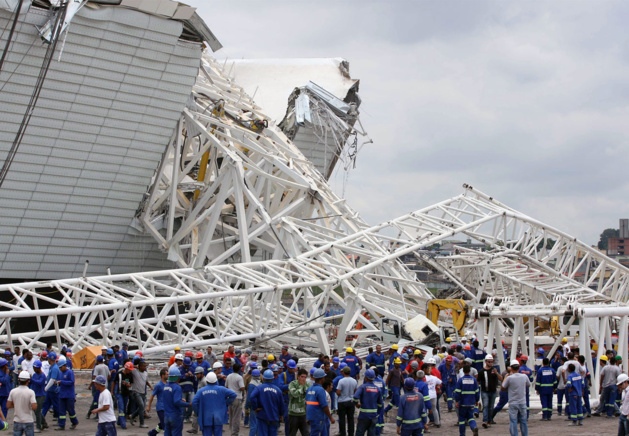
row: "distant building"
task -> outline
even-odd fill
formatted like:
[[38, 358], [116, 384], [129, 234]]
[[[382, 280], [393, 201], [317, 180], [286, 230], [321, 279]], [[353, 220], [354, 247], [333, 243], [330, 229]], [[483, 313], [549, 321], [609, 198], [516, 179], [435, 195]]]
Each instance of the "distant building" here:
[[608, 238], [608, 247], [607, 252], [608, 256], [622, 256], [629, 255], [629, 219], [620, 219], [619, 226], [619, 237], [612, 238]]

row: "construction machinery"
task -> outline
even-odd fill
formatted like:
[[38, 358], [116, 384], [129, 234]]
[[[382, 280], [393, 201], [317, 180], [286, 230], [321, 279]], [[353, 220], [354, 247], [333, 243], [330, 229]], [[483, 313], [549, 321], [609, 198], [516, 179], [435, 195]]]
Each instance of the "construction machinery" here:
[[436, 326], [438, 325], [439, 317], [442, 310], [447, 310], [451, 311], [453, 328], [454, 327], [460, 336], [462, 337], [468, 314], [467, 309], [467, 305], [465, 301], [461, 299], [434, 299], [427, 302], [426, 317]]

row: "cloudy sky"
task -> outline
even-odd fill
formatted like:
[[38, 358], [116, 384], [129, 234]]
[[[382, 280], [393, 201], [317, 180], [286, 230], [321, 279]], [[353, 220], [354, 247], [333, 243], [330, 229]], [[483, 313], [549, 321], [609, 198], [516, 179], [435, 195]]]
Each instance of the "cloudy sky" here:
[[618, 226], [618, 219], [629, 215], [629, 2], [586, 1], [530, 2], [438, 1], [323, 1], [311, 2], [187, 0], [196, 7], [225, 47], [215, 55], [222, 58], [343, 57], [349, 61], [352, 77], [360, 79], [361, 118], [374, 143], [364, 147], [345, 186], [342, 175], [335, 176], [332, 186], [372, 225], [462, 193], [461, 185], [466, 182], [515, 208], [594, 245], [602, 229]]

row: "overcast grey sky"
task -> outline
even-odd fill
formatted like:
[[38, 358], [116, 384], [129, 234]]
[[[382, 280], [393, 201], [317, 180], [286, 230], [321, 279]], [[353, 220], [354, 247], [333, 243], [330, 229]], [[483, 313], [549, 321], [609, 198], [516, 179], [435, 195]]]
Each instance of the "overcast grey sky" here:
[[[466, 182], [515, 208], [593, 245], [604, 228], [618, 227], [618, 219], [629, 215], [629, 3], [617, 1], [490, 2], [486, 1], [267, 1], [187, 0], [194, 5], [224, 46], [216, 57], [243, 58], [342, 57], [349, 61], [352, 77], [360, 79], [361, 120], [375, 143], [364, 147], [344, 189], [347, 200], [367, 221], [373, 225], [459, 194]], [[343, 187], [340, 176], [332, 182], [339, 195]]]

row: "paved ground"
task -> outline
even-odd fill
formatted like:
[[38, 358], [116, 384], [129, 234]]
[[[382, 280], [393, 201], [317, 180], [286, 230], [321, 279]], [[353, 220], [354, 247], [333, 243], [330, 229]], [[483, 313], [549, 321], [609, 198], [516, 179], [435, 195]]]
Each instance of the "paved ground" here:
[[[584, 425], [580, 427], [574, 427], [564, 420], [565, 416], [554, 415], [552, 422], [540, 422], [541, 416], [537, 410], [533, 410], [529, 422], [529, 436], [549, 436], [553, 433], [557, 436], [558, 431], [570, 436], [591, 435], [616, 435], [618, 422], [616, 418], [609, 419], [600, 417], [594, 417], [584, 420]], [[77, 400], [76, 411], [80, 422], [77, 429], [64, 432], [76, 436], [95, 434], [97, 421], [92, 419], [88, 421], [85, 417], [92, 396], [87, 390], [87, 383], [83, 380], [77, 383]], [[486, 435], [498, 435], [502, 436], [509, 435], [509, 426], [508, 413], [504, 410], [495, 417], [497, 424], [488, 429], [479, 428], [479, 434]], [[458, 427], [455, 427], [456, 413], [444, 413], [443, 422], [441, 428], [430, 428], [430, 435], [458, 435]], [[135, 427], [129, 425], [127, 430], [118, 429], [119, 436], [146, 436], [146, 430], [137, 428], [137, 423]], [[384, 435], [396, 435], [394, 416], [390, 416], [385, 427]], [[151, 418], [146, 421], [151, 429], [157, 424], [156, 414], [152, 411]], [[338, 423], [332, 425], [330, 435], [334, 436], [338, 434]], [[51, 435], [61, 433], [49, 429], [44, 431], [41, 435]], [[240, 436], [248, 436], [248, 428], [241, 428]], [[184, 431], [190, 429], [190, 424], [185, 424], [183, 436], [190, 435]], [[224, 435], [229, 436], [229, 428], [224, 426]], [[9, 422], [12, 422], [12, 412], [9, 411]], [[158, 378], [151, 374], [151, 381]], [[472, 435], [468, 427], [466, 435]], [[52, 424], [49, 416], [48, 423]], [[479, 427], [482, 420], [479, 418]], [[10, 426], [9, 431], [13, 430]]]

